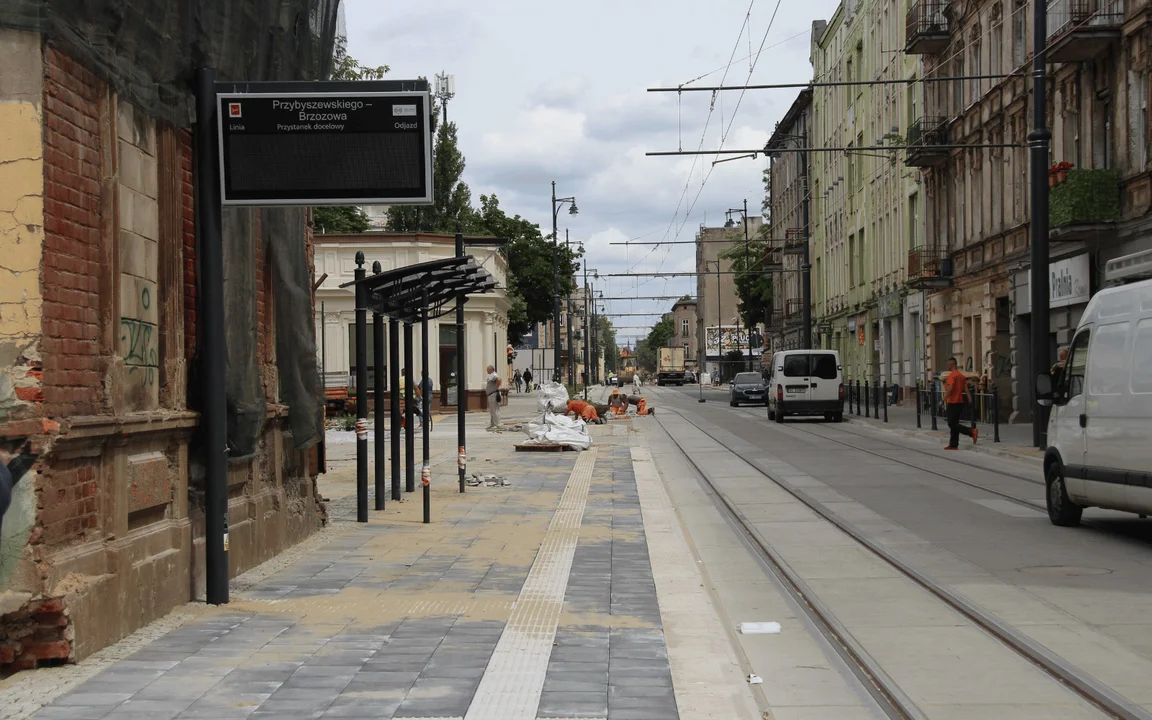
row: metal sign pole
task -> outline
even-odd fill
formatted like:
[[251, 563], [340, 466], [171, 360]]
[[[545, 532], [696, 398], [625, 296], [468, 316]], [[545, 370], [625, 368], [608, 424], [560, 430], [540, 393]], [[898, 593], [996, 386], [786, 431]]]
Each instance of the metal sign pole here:
[[198, 188], [197, 217], [199, 235], [200, 291], [200, 318], [202, 334], [202, 379], [201, 416], [205, 461], [204, 491], [206, 600], [210, 604], [226, 604], [229, 600], [229, 578], [227, 510], [227, 452], [226, 344], [224, 300], [224, 273], [219, 162], [217, 152], [217, 106], [214, 69], [202, 68], [197, 71], [197, 121], [195, 129], [196, 168], [195, 179]]

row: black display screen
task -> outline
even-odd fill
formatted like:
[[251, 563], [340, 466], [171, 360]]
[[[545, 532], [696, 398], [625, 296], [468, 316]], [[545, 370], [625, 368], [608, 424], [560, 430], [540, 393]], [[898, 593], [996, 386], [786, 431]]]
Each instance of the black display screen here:
[[406, 93], [286, 95], [248, 94], [219, 94], [223, 199], [224, 204], [413, 204], [431, 202], [427, 92]]

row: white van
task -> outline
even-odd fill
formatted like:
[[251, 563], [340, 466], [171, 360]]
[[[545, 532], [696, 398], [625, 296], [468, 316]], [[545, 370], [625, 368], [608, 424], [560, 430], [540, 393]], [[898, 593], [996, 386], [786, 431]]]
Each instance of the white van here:
[[1152, 362], [1152, 250], [1109, 261], [1104, 272], [1108, 284], [1129, 283], [1100, 290], [1090, 301], [1070, 346], [1064, 372], [1055, 380], [1047, 373], [1038, 374], [1036, 381], [1037, 399], [1042, 405], [1051, 406], [1044, 466], [1048, 514], [1054, 524], [1064, 526], [1078, 525], [1084, 507], [1092, 506], [1152, 515]]
[[786, 415], [823, 415], [826, 419], [840, 423], [843, 418], [844, 388], [839, 353], [834, 350], [791, 350], [777, 352], [772, 357], [767, 385], [768, 395], [768, 418], [782, 424]]

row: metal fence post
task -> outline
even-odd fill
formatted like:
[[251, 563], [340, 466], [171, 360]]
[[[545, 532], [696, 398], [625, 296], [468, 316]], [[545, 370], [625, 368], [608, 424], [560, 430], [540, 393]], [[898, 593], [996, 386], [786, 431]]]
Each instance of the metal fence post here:
[[929, 392], [930, 398], [931, 428], [934, 431], [938, 430], [937, 419], [937, 387], [935, 382], [933, 381]]
[[994, 383], [992, 387], [992, 398], [993, 406], [992, 410], [993, 416], [993, 439], [994, 443], [1000, 443], [999, 412], [998, 385]]
[[881, 396], [879, 379], [875, 379], [873, 383], [874, 419], [879, 419], [880, 404], [882, 400]]
[[856, 415], [859, 416], [863, 413], [861, 413], [862, 402], [860, 386], [860, 381], [856, 379], [855, 383], [856, 389]]
[[869, 392], [869, 388], [866, 378], [862, 383], [863, 398], [864, 404], [864, 411], [863, 415], [866, 419], [871, 416]]
[[922, 429], [921, 410], [922, 397], [921, 388], [921, 381], [918, 379], [916, 383], [915, 401], [916, 407], [916, 425], [917, 429]]
[[884, 415], [883, 419], [884, 423], [888, 423], [889, 419], [888, 418], [888, 410], [889, 402], [888, 398], [884, 398]]

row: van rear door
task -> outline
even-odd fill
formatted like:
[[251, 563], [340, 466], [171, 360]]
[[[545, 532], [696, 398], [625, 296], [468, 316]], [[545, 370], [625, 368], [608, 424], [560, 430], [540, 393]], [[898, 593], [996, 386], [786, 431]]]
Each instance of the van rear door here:
[[785, 355], [782, 362], [782, 371], [776, 381], [777, 385], [782, 385], [784, 390], [784, 401], [786, 406], [793, 403], [804, 403], [811, 399], [812, 382], [811, 373], [811, 353], [802, 351]]
[[1071, 346], [1059, 390], [1065, 401], [1053, 409], [1049, 424], [1049, 445], [1057, 448], [1065, 468], [1065, 481], [1069, 496], [1074, 499], [1090, 499], [1084, 479], [1084, 463], [1085, 433], [1081, 418], [1085, 412], [1085, 376], [1092, 329], [1089, 325], [1080, 329]]
[[840, 370], [837, 356], [830, 352], [812, 352], [811, 357], [811, 369], [810, 396], [812, 400], [829, 402], [839, 400]]

